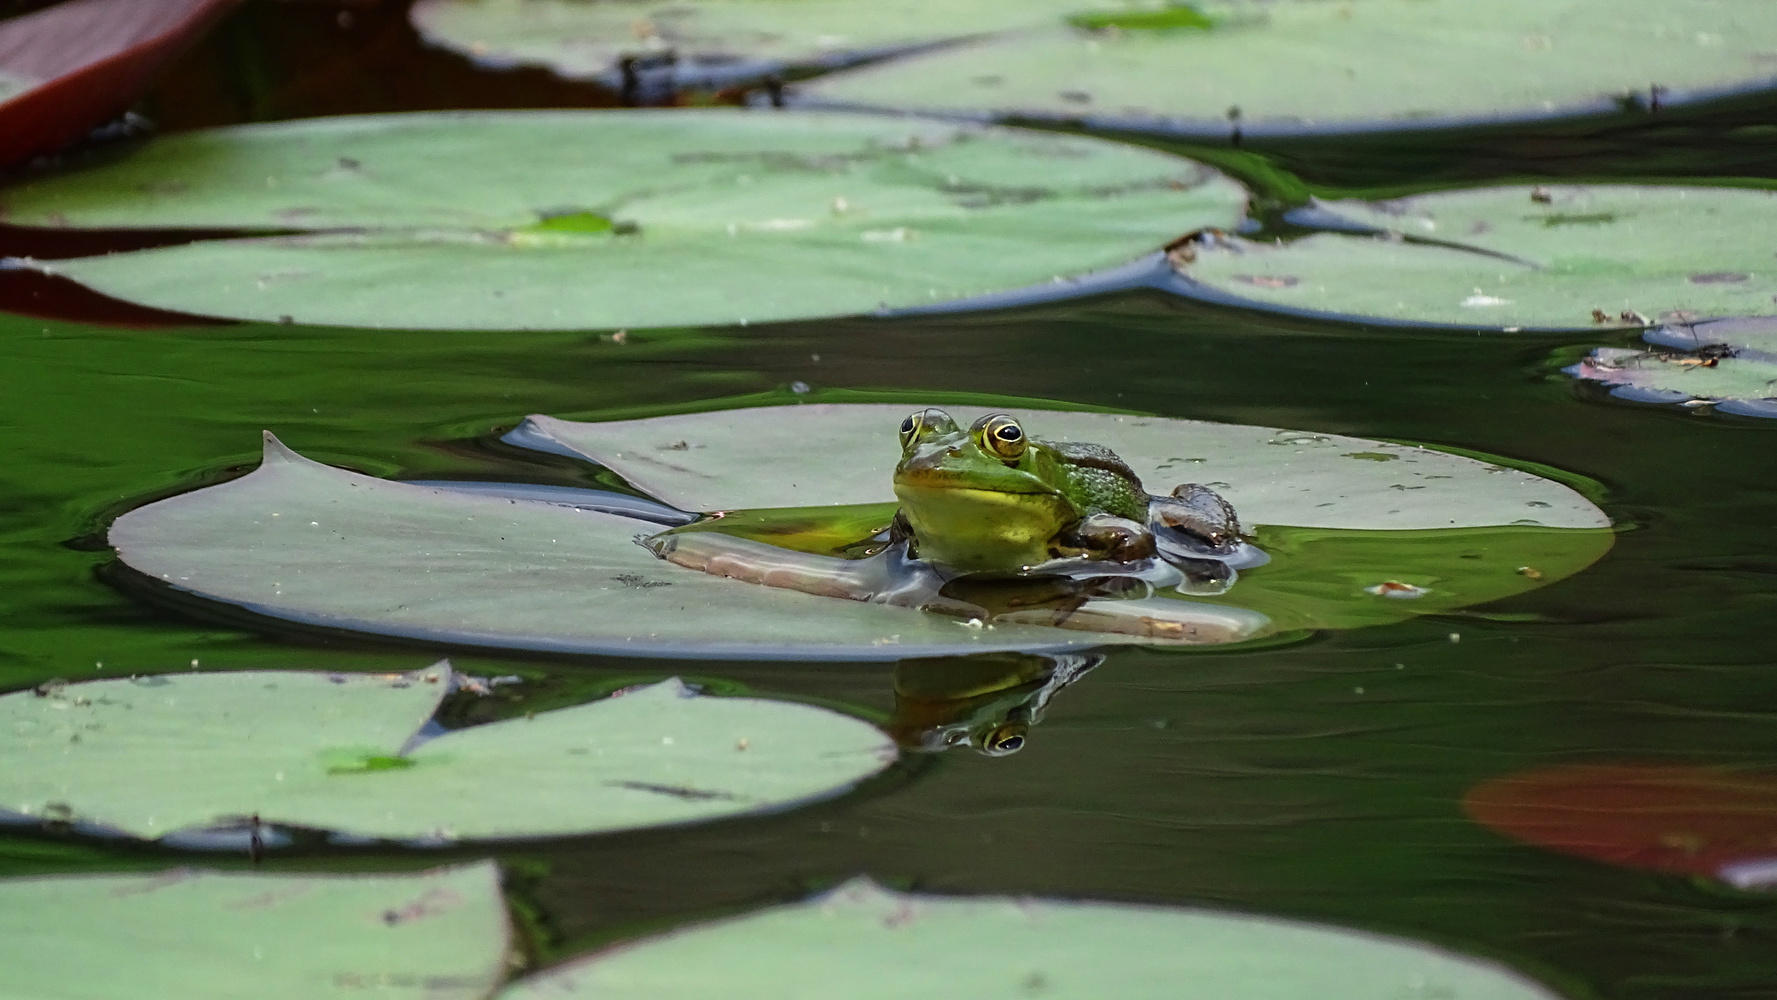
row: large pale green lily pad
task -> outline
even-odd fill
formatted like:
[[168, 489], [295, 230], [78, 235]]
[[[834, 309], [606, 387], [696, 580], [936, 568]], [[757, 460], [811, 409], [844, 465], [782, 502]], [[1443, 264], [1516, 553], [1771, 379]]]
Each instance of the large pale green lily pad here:
[[0, 881], [0, 960], [6, 997], [39, 1000], [231, 1000], [244, 996], [273, 1000], [421, 996], [438, 1000], [477, 1000], [493, 991], [506, 973], [509, 930], [496, 867], [486, 862], [412, 875], [276, 875], [172, 870], [158, 874], [51, 877]]
[[[269, 440], [262, 467], [244, 478], [140, 508], [116, 520], [109, 536], [123, 563], [165, 585], [276, 617], [317, 626], [474, 645], [654, 656], [881, 659], [1007, 650], [1053, 650], [1155, 639], [1035, 625], [980, 622], [739, 582], [659, 560], [634, 541], [662, 530], [658, 523], [533, 500], [382, 481], [312, 463]], [[1612, 536], [1604, 513], [1569, 487], [1515, 469], [1414, 446], [1327, 435], [1110, 414], [1031, 413], [1026, 425], [1038, 436], [1109, 443], [1160, 493], [1185, 480], [1210, 484], [1231, 498], [1261, 541], [1288, 556], [1242, 575], [1236, 588], [1217, 598], [1159, 599], [1166, 615], [1187, 616], [1203, 630], [1193, 641], [1235, 641], [1297, 629], [1366, 625], [1506, 596], [1578, 571], [1608, 549]], [[604, 464], [645, 492], [688, 510], [806, 507], [805, 518], [846, 523], [880, 517], [897, 451], [898, 406], [813, 404], [588, 424], [533, 417], [509, 439]], [[1406, 601], [1371, 591], [1392, 581], [1431, 591]], [[956, 407], [965, 422], [980, 408]]]
[[[1564, 528], [1598, 528], [1611, 523], [1595, 505], [1564, 485], [1521, 471], [1426, 448], [1331, 434], [1124, 414], [1045, 410], [1021, 413], [1029, 432], [1040, 439], [1105, 443], [1130, 465], [1151, 493], [1164, 494], [1180, 482], [1208, 483], [1235, 505], [1244, 524], [1367, 529], [1420, 529], [1525, 524]], [[533, 447], [551, 447], [609, 468], [642, 491], [682, 509], [701, 510], [893, 502], [891, 473], [901, 454], [895, 428], [910, 408], [889, 404], [804, 404], [589, 423], [532, 415], [508, 440]], [[963, 404], [945, 407], [964, 427], [991, 409]]]
[[1777, 192], [1712, 188], [1593, 185], [1549, 187], [1504, 186], [1425, 195], [1388, 202], [1333, 201], [1320, 207], [1354, 227], [1372, 227], [1376, 234], [1320, 233], [1277, 246], [1214, 237], [1173, 255], [1196, 293], [1250, 306], [1350, 320], [1514, 330], [1643, 326], [1664, 316], [1733, 316], [1769, 313], [1777, 284]]
[[706, 820], [784, 806], [842, 792], [892, 762], [896, 752], [886, 735], [867, 723], [824, 709], [763, 699], [696, 695], [674, 679], [580, 706], [433, 735], [422, 730], [454, 680], [447, 663], [409, 674], [379, 675], [273, 672], [168, 675], [68, 684], [0, 696], [0, 807], [15, 817], [154, 839], [220, 827], [306, 827], [352, 836], [434, 842], [581, 834]]
[[415, 329], [567, 329], [728, 324], [862, 313], [941, 302], [1042, 283], [1126, 263], [1199, 226], [1232, 226], [1244, 209], [1241, 188], [1193, 161], [1146, 149], [1087, 139], [878, 116], [724, 111], [494, 112], [343, 117], [213, 130], [169, 137], [112, 166], [30, 182], [0, 194], [0, 218], [17, 225], [282, 231], [35, 265], [120, 299], [166, 310], [252, 320]]
[[815, 70], [861, 57], [1014, 28], [1050, 25], [1081, 8], [1079, 0], [992, 0], [959, 4], [936, 0], [749, 0], [606, 2], [579, 0], [419, 0], [409, 13], [414, 26], [427, 42], [454, 50], [485, 64], [542, 66], [566, 77], [611, 82], [619, 59], [671, 53], [704, 73], [744, 79], [787, 70]]
[[1094, 31], [1062, 26], [1014, 33], [821, 78], [805, 86], [804, 94], [815, 101], [928, 111], [996, 113], [1169, 126], [1225, 136], [1236, 125], [1248, 134], [1283, 134], [1382, 127], [1433, 127], [1473, 121], [1512, 120], [1614, 110], [1622, 104], [1669, 104], [1774, 82], [1770, 54], [1777, 41], [1777, 10], [1761, 0], [1714, 0], [1682, 4], [1653, 0], [1356, 0], [1343, 2], [1234, 0], [1199, 4], [1212, 23], [1208, 30], [1142, 30], [1137, 23]]
[[1503, 967], [1415, 942], [1277, 919], [1195, 909], [996, 897], [962, 898], [892, 892], [859, 879], [815, 899], [624, 944], [520, 981], [499, 994], [502, 1000], [599, 998], [605, 1000], [688, 1000], [712, 997], [799, 1000], [842, 996], [868, 1000], [945, 995], [1000, 1000], [1038, 996], [1058, 1000], [1093, 1000], [1111, 996], [1133, 1000], [1368, 1000], [1432, 995], [1457, 1000], [1553, 1000], [1555, 993]]
[[1645, 332], [1644, 338], [1656, 345], [1652, 350], [1601, 347], [1564, 372], [1610, 386], [1613, 396], [1642, 402], [1696, 405], [1712, 404], [1716, 410], [1746, 416], [1777, 417], [1777, 317], [1763, 316], [1669, 325]]

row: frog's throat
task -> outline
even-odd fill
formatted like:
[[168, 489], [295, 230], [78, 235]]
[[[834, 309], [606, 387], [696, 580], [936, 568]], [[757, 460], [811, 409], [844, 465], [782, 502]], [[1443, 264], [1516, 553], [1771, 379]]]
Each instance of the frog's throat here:
[[1049, 560], [1056, 533], [1078, 520], [1078, 513], [1068, 501], [1053, 493], [1017, 493], [975, 488], [940, 486], [935, 488], [903, 482], [895, 485], [903, 516], [911, 528], [919, 558], [963, 572], [1013, 572]]

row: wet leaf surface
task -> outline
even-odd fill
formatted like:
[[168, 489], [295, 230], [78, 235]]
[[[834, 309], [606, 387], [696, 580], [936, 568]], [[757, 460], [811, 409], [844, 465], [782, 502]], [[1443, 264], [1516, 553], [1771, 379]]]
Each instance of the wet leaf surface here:
[[91, 875], [0, 880], [0, 966], [5, 968], [7, 995], [65, 1000], [221, 1000], [249, 995], [270, 1000], [312, 1000], [377, 995], [469, 1000], [485, 996], [504, 978], [509, 931], [496, 867], [487, 862], [410, 875], [270, 875], [174, 869], [151, 875]]
[[1289, 921], [1203, 910], [991, 896], [951, 897], [893, 892], [860, 878], [820, 897], [638, 941], [569, 962], [507, 987], [499, 1000], [551, 997], [672, 1000], [721, 996], [740, 998], [899, 998], [950, 993], [994, 1000], [1042, 996], [1070, 1000], [1103, 997], [1239, 1000], [1312, 996], [1329, 1000], [1370, 1000], [1407, 990], [1472, 1000], [1548, 1000], [1556, 994], [1503, 967], [1404, 940]]
[[1188, 159], [1095, 140], [871, 116], [711, 111], [458, 113], [334, 118], [198, 132], [162, 139], [116, 165], [22, 185], [0, 195], [6, 220], [20, 225], [116, 228], [235, 228], [243, 237], [37, 264], [115, 298], [184, 313], [273, 322], [427, 329], [582, 329], [754, 323], [936, 304], [1125, 264], [1196, 227], [1235, 223], [1246, 196], [1233, 182]]
[[379, 675], [273, 672], [165, 675], [48, 686], [0, 697], [0, 741], [9, 764], [0, 778], [0, 805], [14, 822], [44, 823], [199, 846], [247, 847], [250, 840], [277, 842], [264, 828], [299, 827], [361, 838], [438, 842], [571, 835], [695, 822], [775, 808], [841, 793], [895, 760], [893, 744], [876, 727], [829, 710], [763, 699], [699, 695], [672, 679], [578, 706], [444, 732], [425, 725], [456, 680], [447, 662], [411, 674]]

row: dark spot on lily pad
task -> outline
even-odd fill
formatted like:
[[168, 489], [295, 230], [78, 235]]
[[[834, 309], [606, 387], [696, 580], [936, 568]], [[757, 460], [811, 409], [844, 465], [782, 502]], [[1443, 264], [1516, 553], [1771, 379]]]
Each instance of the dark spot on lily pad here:
[[1742, 272], [1724, 272], [1695, 273], [1689, 277], [1689, 281], [1694, 284], [1719, 284], [1740, 283], [1749, 280], [1750, 275]]
[[1063, 100], [1073, 103], [1083, 104], [1090, 103], [1092, 98], [1088, 92], [1073, 90], [1068, 91], [1060, 91], [1057, 96]]
[[1600, 225], [1615, 222], [1618, 217], [1616, 213], [1608, 212], [1586, 214], [1555, 213], [1542, 217], [1543, 226], [1554, 227], [1566, 225]]
[[1258, 287], [1276, 289], [1293, 287], [1299, 284], [1300, 279], [1293, 276], [1244, 275], [1233, 275], [1234, 280]]
[[737, 798], [732, 793], [721, 791], [700, 790], [682, 786], [675, 786], [635, 781], [612, 782], [613, 786], [666, 795], [693, 801], [722, 800], [731, 800]]

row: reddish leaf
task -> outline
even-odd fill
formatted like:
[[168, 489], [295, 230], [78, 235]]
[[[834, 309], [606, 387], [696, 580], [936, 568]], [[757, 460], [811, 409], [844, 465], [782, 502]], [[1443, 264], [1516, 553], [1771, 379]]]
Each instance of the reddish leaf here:
[[1541, 847], [1626, 867], [1717, 877], [1740, 885], [1766, 881], [1756, 873], [1777, 859], [1777, 775], [1724, 771], [1697, 767], [1617, 764], [1563, 766], [1529, 771], [1480, 783], [1466, 794], [1463, 805], [1470, 818], [1504, 835]]
[[58, 6], [0, 22], [0, 73], [35, 85], [0, 103], [0, 165], [13, 164], [69, 145], [96, 127], [124, 112], [146, 88], [156, 72], [241, 0], [71, 0]]

